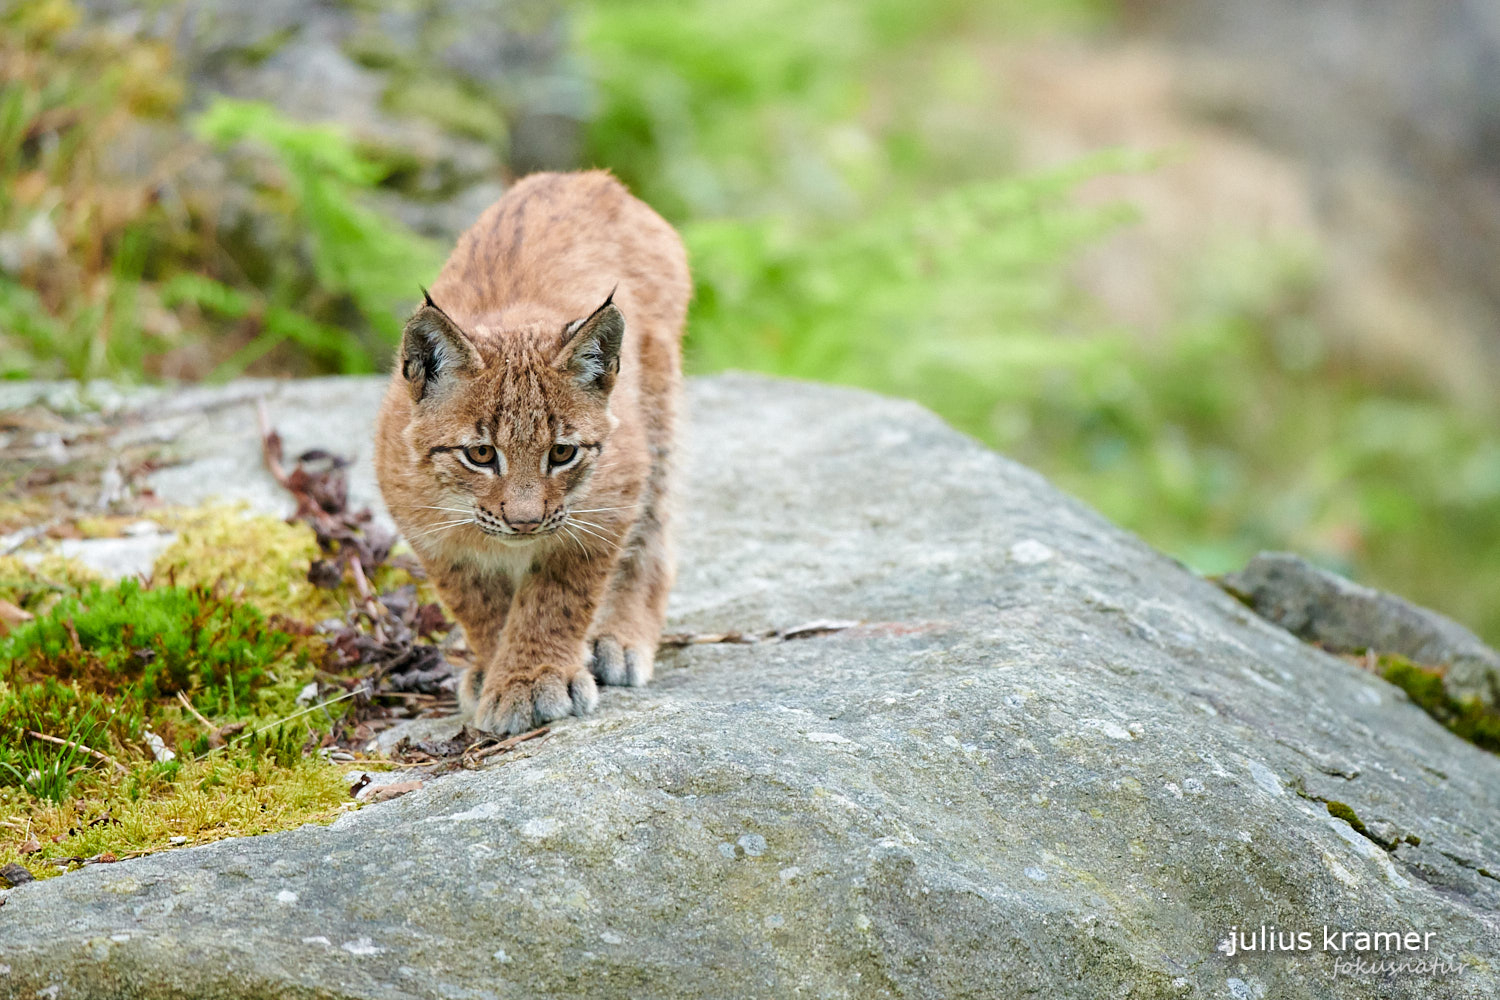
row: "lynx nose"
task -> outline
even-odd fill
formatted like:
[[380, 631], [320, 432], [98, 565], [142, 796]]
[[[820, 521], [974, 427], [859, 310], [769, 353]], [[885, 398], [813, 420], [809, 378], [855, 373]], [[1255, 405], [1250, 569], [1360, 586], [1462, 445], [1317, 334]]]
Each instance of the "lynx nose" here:
[[523, 518], [518, 518], [507, 513], [505, 505], [501, 505], [501, 517], [505, 525], [519, 534], [528, 534], [537, 530], [544, 521], [539, 515]]

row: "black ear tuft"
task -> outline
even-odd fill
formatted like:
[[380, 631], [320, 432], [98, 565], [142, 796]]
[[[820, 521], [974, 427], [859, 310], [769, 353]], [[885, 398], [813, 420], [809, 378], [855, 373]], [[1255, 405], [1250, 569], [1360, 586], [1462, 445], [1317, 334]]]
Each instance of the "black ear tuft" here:
[[625, 323], [623, 314], [613, 302], [613, 289], [608, 299], [587, 318], [569, 324], [565, 331], [568, 337], [554, 363], [558, 369], [567, 372], [580, 387], [605, 394], [611, 391], [619, 370]]
[[442, 309], [436, 305], [424, 287], [423, 291], [424, 303], [408, 321], [403, 333], [401, 351], [401, 372], [407, 383], [413, 401], [421, 401], [454, 375], [475, 370], [481, 366], [479, 355], [473, 343]]

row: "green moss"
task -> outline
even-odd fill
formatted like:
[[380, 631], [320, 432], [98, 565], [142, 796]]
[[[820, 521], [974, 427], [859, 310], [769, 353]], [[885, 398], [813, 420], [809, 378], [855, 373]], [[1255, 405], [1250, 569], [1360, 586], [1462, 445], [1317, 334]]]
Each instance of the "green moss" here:
[[[271, 516], [252, 514], [244, 504], [220, 504], [194, 508], [174, 508], [151, 515], [163, 526], [178, 533], [178, 539], [161, 553], [153, 567], [153, 578], [159, 583], [215, 588], [236, 599], [250, 602], [267, 614], [310, 623], [342, 616], [354, 597], [349, 580], [330, 590], [309, 583], [307, 576], [311, 563], [322, 556], [312, 529], [304, 523], [289, 523]], [[383, 566], [365, 569], [371, 586], [379, 592], [414, 583], [424, 601], [437, 600], [430, 586], [403, 569]]]
[[49, 555], [33, 565], [16, 557], [0, 557], [0, 597], [33, 614], [44, 614], [62, 597], [73, 594], [99, 579], [98, 574], [74, 560]]
[[236, 54], [249, 63], [260, 63], [271, 57], [298, 34], [299, 28], [295, 26], [288, 26], [277, 31], [272, 32], [246, 46], [241, 47]]
[[1377, 659], [1377, 669], [1380, 675], [1406, 692], [1413, 702], [1458, 736], [1484, 749], [1500, 753], [1500, 711], [1485, 705], [1476, 698], [1456, 699], [1449, 694], [1443, 680], [1443, 671], [1439, 668], [1419, 664], [1395, 654], [1382, 654]]
[[[263, 752], [256, 756], [239, 747], [232, 752], [138, 767], [126, 779], [101, 775], [64, 803], [37, 800], [16, 787], [0, 787], [0, 864], [19, 861], [40, 878], [67, 870], [53, 861], [112, 853], [119, 858], [170, 848], [177, 837], [189, 844], [291, 829], [309, 822], [327, 822], [352, 805], [344, 771], [313, 758], [296, 757], [286, 764]], [[21, 851], [29, 838], [36, 850]]]
[[56, 602], [48, 613], [20, 626], [0, 642], [0, 784], [16, 784], [40, 797], [61, 801], [69, 796], [74, 777], [107, 765], [100, 754], [124, 768], [154, 759], [152, 736], [181, 753], [190, 751], [192, 730], [202, 725], [182, 718], [192, 712], [227, 719], [256, 717], [260, 690], [282, 681], [281, 673], [310, 673], [311, 667], [295, 636], [269, 626], [254, 606], [229, 602], [202, 588], [164, 587], [148, 589], [133, 580], [109, 588], [95, 583]]
[[398, 68], [411, 62], [405, 52], [394, 40], [384, 33], [366, 28], [356, 30], [343, 44], [344, 53], [356, 62], [368, 68], [379, 70]]
[[[259, 609], [206, 586], [147, 585], [131, 580], [112, 587], [63, 574], [47, 580], [18, 562], [5, 567], [8, 598], [35, 608], [36, 617], [0, 639], [0, 864], [18, 859], [40, 877], [64, 871], [72, 858], [145, 853], [171, 846], [175, 837], [194, 842], [282, 829], [331, 818], [350, 802], [341, 770], [303, 752], [344, 706], [279, 724], [297, 711], [296, 694], [313, 675], [314, 640], [276, 627]], [[211, 736], [235, 719], [247, 726], [226, 745]], [[307, 564], [288, 561], [275, 572], [304, 578]], [[157, 760], [161, 749], [176, 753], [172, 760]]]
[[1335, 801], [1326, 801], [1326, 809], [1329, 814], [1348, 823], [1355, 831], [1363, 835], [1368, 835], [1367, 828], [1352, 808], [1343, 802]]
[[245, 505], [212, 505], [200, 508], [173, 510], [155, 515], [158, 521], [178, 534], [177, 540], [159, 555], [152, 572], [157, 581], [192, 587], [218, 587], [266, 612], [312, 622], [342, 613], [339, 593], [318, 588], [307, 581], [308, 567], [320, 555], [315, 535], [309, 526], [249, 513]]

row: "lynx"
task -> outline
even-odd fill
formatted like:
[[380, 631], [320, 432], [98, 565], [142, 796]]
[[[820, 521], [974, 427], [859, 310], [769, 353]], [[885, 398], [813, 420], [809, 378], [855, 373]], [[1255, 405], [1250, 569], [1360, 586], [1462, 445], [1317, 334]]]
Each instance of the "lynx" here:
[[595, 679], [609, 685], [643, 685], [649, 682], [674, 572], [668, 529], [674, 427], [680, 389], [680, 341], [691, 287], [683, 245], [671, 227], [607, 173], [535, 174], [516, 184], [465, 233], [403, 332], [400, 353], [377, 421], [375, 465], [386, 506], [466, 636], [475, 664], [459, 679], [460, 706], [485, 730], [515, 734], [569, 714], [586, 715], [598, 703]]

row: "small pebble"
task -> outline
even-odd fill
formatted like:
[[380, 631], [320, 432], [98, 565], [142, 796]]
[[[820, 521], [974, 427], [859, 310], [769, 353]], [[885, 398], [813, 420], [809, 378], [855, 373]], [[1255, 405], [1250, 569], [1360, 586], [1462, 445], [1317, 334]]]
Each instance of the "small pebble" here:
[[12, 888], [35, 880], [34, 876], [22, 865], [13, 862], [0, 867], [0, 888]]

